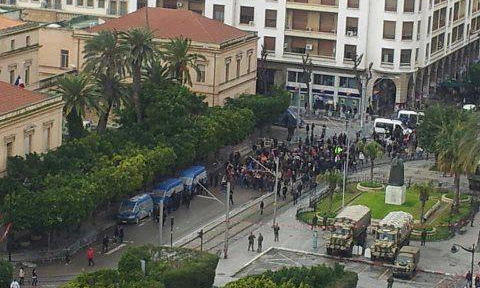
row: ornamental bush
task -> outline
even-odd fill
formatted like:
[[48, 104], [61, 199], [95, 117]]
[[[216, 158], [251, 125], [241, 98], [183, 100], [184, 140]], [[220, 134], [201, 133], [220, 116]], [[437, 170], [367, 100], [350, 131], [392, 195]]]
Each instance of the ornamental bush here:
[[13, 277], [13, 267], [11, 263], [5, 260], [0, 260], [0, 287], [9, 287]]

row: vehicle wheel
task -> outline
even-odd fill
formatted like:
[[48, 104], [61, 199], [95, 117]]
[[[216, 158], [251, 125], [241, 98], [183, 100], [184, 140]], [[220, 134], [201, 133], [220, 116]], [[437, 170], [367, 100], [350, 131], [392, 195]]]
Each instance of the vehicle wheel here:
[[140, 221], [139, 217], [138, 216], [135, 220], [135, 223], [138, 225]]

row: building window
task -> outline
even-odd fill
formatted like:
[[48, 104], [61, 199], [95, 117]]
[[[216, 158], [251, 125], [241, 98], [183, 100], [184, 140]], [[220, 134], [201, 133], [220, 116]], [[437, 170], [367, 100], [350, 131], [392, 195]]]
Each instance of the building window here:
[[94, 3], [93, 0], [87, 0], [87, 7], [89, 7], [93, 8], [94, 7]]
[[198, 64], [197, 66], [198, 70], [196, 71], [197, 73], [196, 81], [200, 83], [204, 83], [205, 81], [205, 65], [201, 64]]
[[415, 6], [415, 0], [404, 0], [404, 12], [409, 13], [410, 13], [414, 12]]
[[384, 64], [393, 64], [394, 58], [394, 49], [390, 49], [382, 48], [382, 56], [381, 63]]
[[427, 61], [429, 57], [429, 46], [430, 48], [429, 43], [426, 44], [425, 56], [425, 60]]
[[416, 48], [415, 57], [415, 62], [418, 62], [419, 50], [419, 48]]
[[383, 30], [383, 39], [390, 39], [394, 40], [395, 38], [396, 22], [394, 21], [384, 21]]
[[128, 13], [127, 6], [127, 2], [123, 1], [121, 2], [120, 3], [120, 7], [119, 14], [122, 16], [126, 15]]
[[67, 0], [66, 3], [68, 5], [73, 5], [73, 0]]
[[421, 34], [421, 23], [420, 19], [417, 23], [417, 40], [420, 40]]
[[350, 8], [359, 8], [359, 0], [348, 0], [347, 3], [347, 7]]
[[385, 11], [396, 12], [397, 10], [397, 0], [385, 0]]
[[430, 34], [431, 28], [431, 19], [432, 21], [431, 17], [431, 15], [428, 19], [427, 34], [427, 35]]
[[69, 64], [69, 51], [67, 50], [61, 50], [61, 62], [60, 67], [64, 68], [68, 68]]
[[112, 15], [117, 15], [117, 1], [110, 1], [109, 8], [109, 14]]
[[25, 134], [24, 141], [24, 154], [26, 155], [32, 153], [32, 147], [33, 135], [33, 131], [30, 132]]
[[9, 76], [10, 84], [14, 85], [12, 84], [14, 84], [16, 80], [15, 73], [16, 72], [15, 69], [11, 69], [9, 72]]
[[230, 60], [227, 60], [225, 64], [225, 82], [228, 82], [229, 80], [230, 64]]
[[163, 6], [163, 8], [173, 9], [177, 9], [177, 0], [164, 0], [163, 3], [164, 1]]
[[313, 83], [317, 85], [330, 86], [332, 86], [333, 87], [335, 83], [335, 76], [331, 75], [315, 74], [314, 73], [313, 79]]
[[250, 73], [251, 72], [251, 68], [252, 58], [253, 51], [249, 51], [248, 53], [247, 51], [248, 62], [247, 73]]
[[236, 63], [236, 78], [239, 78], [241, 74], [241, 57], [237, 56]]
[[356, 45], [345, 45], [344, 48], [344, 60], [353, 60], [356, 56]]
[[355, 78], [347, 77], [340, 77], [340, 85], [338, 85], [342, 88], [356, 89], [358, 88], [356, 79]]
[[77, 0], [76, 2], [77, 4], [75, 5], [79, 6], [83, 6], [84, 4], [84, 0]]
[[213, 7], [213, 19], [223, 23], [224, 21], [224, 10], [225, 6], [223, 5], [214, 4]]
[[254, 19], [254, 7], [241, 6], [240, 9], [240, 23], [243, 24], [249, 24], [253, 23]]
[[43, 138], [44, 142], [44, 152], [46, 152], [50, 150], [51, 146], [51, 127], [45, 127], [43, 132], [44, 132]]
[[10, 42], [10, 50], [14, 50], [15, 48], [15, 41], [13, 38]]
[[275, 50], [276, 44], [275, 46], [276, 39], [277, 38], [273, 37], [264, 36], [264, 46], [265, 50], [270, 51], [275, 51]]
[[410, 66], [411, 64], [411, 56], [412, 50], [410, 49], [401, 49], [400, 61], [400, 65], [403, 66]]
[[267, 9], [266, 11], [265, 9], [265, 27], [277, 28], [276, 27], [277, 23], [277, 10], [271, 10]]
[[105, 8], [105, 0], [98, 0], [98, 8]]
[[347, 16], [346, 23], [346, 32], [345, 32], [347, 36], [357, 36], [358, 30], [358, 18], [348, 17]]
[[31, 37], [30, 36], [26, 36], [26, 46], [30, 46], [31, 42]]
[[413, 38], [413, 26], [414, 22], [403, 22], [402, 33], [402, 40], [412, 40]]
[[419, 0], [419, 9], [418, 9], [420, 13], [422, 10], [422, 0]]
[[13, 151], [13, 141], [6, 143], [6, 155], [7, 159], [14, 156]]
[[24, 83], [25, 85], [29, 85], [30, 83], [30, 65], [24, 67]]

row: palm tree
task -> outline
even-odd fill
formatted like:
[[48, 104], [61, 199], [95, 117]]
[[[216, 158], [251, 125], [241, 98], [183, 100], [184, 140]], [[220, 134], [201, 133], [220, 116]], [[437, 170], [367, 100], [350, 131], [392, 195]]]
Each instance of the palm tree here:
[[162, 64], [161, 61], [157, 60], [153, 60], [148, 63], [148, 64], [143, 74], [144, 81], [147, 81], [151, 83], [158, 84], [171, 80], [169, 73], [169, 67], [166, 67], [168, 66]]
[[56, 94], [60, 95], [65, 102], [64, 108], [63, 109], [66, 116], [69, 135], [71, 139], [79, 138], [85, 135], [82, 121], [86, 114], [87, 110], [101, 111], [100, 108], [101, 99], [98, 92], [97, 88], [94, 84], [91, 77], [84, 73], [78, 74], [67, 74], [58, 80], [57, 87], [53, 90]]
[[137, 123], [141, 123], [143, 119], [143, 112], [140, 99], [141, 89], [142, 68], [155, 57], [159, 52], [154, 41], [154, 36], [151, 30], [144, 28], [134, 28], [125, 32], [120, 32], [120, 36], [121, 44], [127, 54], [126, 62], [133, 81], [133, 88], [132, 99], [137, 119]]
[[419, 194], [419, 200], [421, 203], [421, 212], [420, 223], [423, 224], [424, 222], [424, 211], [426, 203], [429, 200], [430, 194], [433, 188], [432, 189], [432, 184], [430, 181], [429, 183], [417, 184], [416, 183], [413, 187]]
[[187, 84], [190, 85], [192, 84], [190, 75], [189, 68], [193, 68], [197, 73], [200, 73], [198, 66], [196, 62], [199, 60], [206, 60], [205, 56], [197, 53], [190, 53], [191, 47], [191, 40], [181, 37], [177, 37], [170, 40], [168, 43], [164, 44], [164, 49], [163, 60], [168, 63], [169, 71], [178, 82], [183, 85]]
[[374, 167], [374, 163], [377, 158], [382, 157], [384, 152], [382, 147], [378, 142], [374, 141], [370, 141], [361, 147], [360, 150], [362, 150], [365, 155], [370, 161], [370, 181], [373, 181], [373, 177], [374, 173], [373, 174]]
[[326, 182], [328, 186], [328, 190], [327, 191], [329, 199], [329, 212], [331, 212], [333, 203], [333, 196], [336, 189], [341, 185], [342, 181], [342, 175], [334, 170], [330, 170], [323, 174], [318, 175], [317, 180], [317, 182]]
[[100, 134], [104, 132], [106, 128], [110, 111], [113, 105], [116, 101], [114, 93], [116, 83], [123, 79], [125, 75], [125, 62], [126, 54], [125, 47], [121, 45], [118, 32], [114, 31], [102, 31], [93, 37], [87, 40], [85, 46], [85, 70], [90, 73], [96, 76], [103, 85], [102, 94], [106, 103], [104, 111], [101, 113], [97, 129]]

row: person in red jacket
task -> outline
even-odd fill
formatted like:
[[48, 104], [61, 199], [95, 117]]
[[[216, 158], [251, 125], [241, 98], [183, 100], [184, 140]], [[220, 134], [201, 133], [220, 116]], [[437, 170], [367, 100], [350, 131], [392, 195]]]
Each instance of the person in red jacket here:
[[95, 253], [93, 247], [89, 247], [87, 251], [88, 266], [92, 266], [95, 265], [94, 260], [94, 255]]

